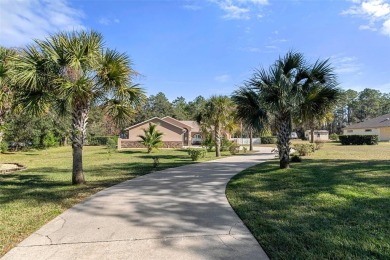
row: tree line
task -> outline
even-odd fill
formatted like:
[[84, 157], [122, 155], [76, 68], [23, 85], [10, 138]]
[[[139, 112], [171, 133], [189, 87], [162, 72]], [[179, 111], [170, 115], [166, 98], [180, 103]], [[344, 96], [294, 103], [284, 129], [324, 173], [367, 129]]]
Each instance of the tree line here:
[[204, 131], [208, 131], [215, 144], [217, 157], [219, 153], [222, 137], [226, 132], [243, 134], [251, 137], [256, 134], [269, 135], [276, 135], [281, 168], [289, 168], [289, 143], [291, 130], [307, 129], [327, 129], [332, 133], [340, 133], [344, 126], [390, 112], [390, 93], [385, 93], [372, 89], [366, 89], [360, 92], [349, 90], [344, 91], [339, 87], [334, 70], [328, 60], [318, 60], [312, 64], [306, 61], [303, 54], [291, 51], [278, 59], [268, 68], [260, 68], [236, 90], [229, 96], [214, 96], [207, 98], [200, 95], [188, 103], [183, 96], [170, 102], [162, 92], [147, 97], [141, 87], [133, 83], [137, 73], [132, 68], [127, 54], [107, 48], [104, 44], [102, 35], [93, 31], [54, 34], [43, 40], [35, 40], [34, 44], [16, 50], [0, 47], [0, 139], [10, 142], [23, 143], [39, 147], [46, 147], [58, 144], [72, 144], [73, 153], [72, 184], [85, 183], [82, 164], [82, 151], [88, 137], [107, 135], [118, 135], [123, 128], [154, 117], [170, 116], [179, 120], [197, 120]]

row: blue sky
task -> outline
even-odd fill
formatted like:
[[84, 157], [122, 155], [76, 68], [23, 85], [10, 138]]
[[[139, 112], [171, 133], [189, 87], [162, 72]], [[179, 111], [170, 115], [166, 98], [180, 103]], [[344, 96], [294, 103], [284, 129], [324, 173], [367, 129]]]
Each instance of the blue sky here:
[[22, 46], [35, 38], [42, 38], [49, 34], [61, 30], [84, 29], [93, 29], [102, 33], [108, 46], [130, 54], [134, 68], [143, 75], [136, 79], [146, 90], [149, 95], [164, 92], [170, 100], [182, 95], [189, 101], [200, 95], [207, 97], [213, 94], [229, 94], [253, 74], [254, 69], [262, 66], [267, 67], [279, 57], [291, 49], [301, 52], [311, 61], [328, 58], [336, 69], [341, 87], [345, 89], [351, 88], [359, 91], [367, 87], [390, 93], [390, 0], [246, 0], [175, 0], [113, 0], [109, 1], [75, 0], [0, 0], [0, 44], [9, 47]]

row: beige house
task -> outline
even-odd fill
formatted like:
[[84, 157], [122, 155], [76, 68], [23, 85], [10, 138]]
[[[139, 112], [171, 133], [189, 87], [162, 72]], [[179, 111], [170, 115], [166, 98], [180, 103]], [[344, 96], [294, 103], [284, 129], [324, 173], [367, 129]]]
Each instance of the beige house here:
[[369, 119], [365, 121], [355, 124], [343, 128], [343, 134], [346, 135], [378, 135], [378, 140], [381, 141], [390, 141], [390, 113], [375, 118]]
[[[314, 141], [328, 141], [329, 139], [329, 131], [325, 130], [314, 130]], [[311, 141], [311, 130], [306, 130], [305, 133], [305, 137], [306, 139]]]
[[163, 143], [163, 148], [181, 148], [187, 146], [200, 144], [202, 140], [202, 137], [199, 124], [195, 121], [183, 121], [177, 120], [171, 117], [167, 117], [159, 118], [155, 117], [145, 121], [129, 127], [125, 129], [127, 138], [118, 138], [118, 149], [127, 148], [143, 148], [144, 146], [138, 142], [142, 139], [140, 139], [139, 135], [144, 135], [143, 129], [148, 128], [150, 122], [157, 125], [157, 130], [163, 133], [162, 139]]

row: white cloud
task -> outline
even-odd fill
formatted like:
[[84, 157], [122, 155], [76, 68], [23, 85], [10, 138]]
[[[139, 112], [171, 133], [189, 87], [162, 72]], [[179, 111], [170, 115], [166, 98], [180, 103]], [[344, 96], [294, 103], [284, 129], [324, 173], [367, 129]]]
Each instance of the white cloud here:
[[362, 65], [359, 62], [357, 58], [352, 56], [352, 57], [337, 55], [333, 55], [330, 60], [331, 64], [335, 67], [335, 72], [338, 74], [353, 74], [351, 73], [357, 74], [361, 73], [361, 69]]
[[214, 76], [214, 80], [220, 83], [225, 83], [231, 80], [231, 76], [227, 74], [221, 74], [223, 75], [219, 75], [215, 77]]
[[98, 22], [103, 25], [109, 25], [113, 23], [120, 23], [120, 20], [118, 19], [110, 19], [106, 17], [101, 17], [103, 18], [100, 18]]
[[352, 0], [353, 5], [348, 9], [342, 12], [343, 15], [357, 16], [369, 21], [369, 24], [359, 26], [359, 30], [366, 30], [379, 31], [383, 34], [390, 36], [390, 0]]
[[109, 25], [110, 24], [110, 20], [107, 18], [101, 18], [101, 20], [100, 18], [98, 22], [103, 25]]
[[221, 17], [228, 20], [235, 20], [242, 19], [247, 20], [254, 16], [260, 19], [263, 15], [259, 13], [261, 7], [268, 4], [268, 0], [207, 0], [217, 5], [225, 14]]
[[201, 10], [203, 8], [199, 5], [195, 4], [186, 4], [182, 6], [184, 7], [182, 8], [190, 10], [195, 11]]
[[33, 39], [41, 39], [54, 32], [61, 31], [84, 29], [82, 22], [84, 15], [82, 11], [74, 8], [65, 0], [58, 0], [54, 1], [46, 0], [0, 0], [0, 7], [1, 31], [0, 41], [0, 45], [11, 47], [19, 47], [27, 43], [31, 43]]

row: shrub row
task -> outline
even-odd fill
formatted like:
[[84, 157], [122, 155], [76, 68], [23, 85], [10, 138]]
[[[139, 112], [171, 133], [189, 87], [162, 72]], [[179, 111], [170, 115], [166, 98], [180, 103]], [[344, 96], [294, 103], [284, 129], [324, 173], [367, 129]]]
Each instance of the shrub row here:
[[273, 136], [263, 136], [265, 137], [261, 137], [261, 143], [264, 144], [276, 144], [277, 142], [277, 137]]
[[95, 146], [102, 145], [104, 146], [110, 143], [112, 143], [112, 141], [116, 144], [118, 140], [118, 137], [116, 136], [96, 136], [88, 138], [88, 145]]
[[340, 134], [339, 139], [342, 145], [365, 145], [363, 144], [370, 145], [374, 145], [378, 144], [378, 135], [341, 135]]

